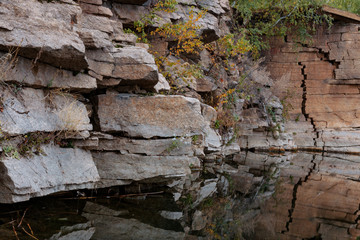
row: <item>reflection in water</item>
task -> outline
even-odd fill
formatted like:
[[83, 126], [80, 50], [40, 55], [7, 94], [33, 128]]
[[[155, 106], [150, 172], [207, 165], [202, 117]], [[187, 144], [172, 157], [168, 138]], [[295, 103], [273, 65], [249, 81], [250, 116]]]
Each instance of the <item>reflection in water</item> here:
[[276, 181], [275, 190], [271, 197], [261, 203], [260, 208], [261, 212], [256, 218], [253, 239], [355, 239], [360, 235], [360, 231], [358, 223], [359, 217], [360, 191], [360, 157], [355, 156], [328, 154], [325, 156], [300, 153], [279, 157], [271, 157], [266, 155], [250, 154], [247, 156], [244, 164], [251, 166], [250, 171], [258, 169], [262, 166], [275, 166], [279, 176]]
[[[30, 234], [39, 239], [64, 240], [78, 239], [82, 240], [95, 239], [232, 239], [306, 239], [356, 239], [360, 234], [359, 216], [360, 192], [360, 157], [351, 155], [292, 153], [279, 156], [250, 152], [238, 154], [218, 165], [213, 165], [214, 173], [201, 174], [195, 173], [183, 183], [182, 197], [176, 203], [172, 194], [165, 194], [123, 198], [99, 198], [84, 200], [67, 200], [59, 198], [44, 198], [34, 199], [29, 202], [11, 205], [0, 205], [0, 239], [18, 239], [33, 239]], [[216, 189], [219, 197], [208, 198]]]

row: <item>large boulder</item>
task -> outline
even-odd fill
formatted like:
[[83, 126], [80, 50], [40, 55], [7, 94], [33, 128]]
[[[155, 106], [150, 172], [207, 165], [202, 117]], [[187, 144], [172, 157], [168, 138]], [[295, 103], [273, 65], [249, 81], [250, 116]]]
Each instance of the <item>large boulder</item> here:
[[7, 51], [11, 48], [18, 48], [18, 54], [25, 57], [34, 59], [48, 63], [55, 66], [78, 71], [88, 67], [85, 56], [85, 47], [78, 35], [73, 29], [73, 26], [76, 22], [81, 10], [79, 6], [72, 4], [61, 4], [57, 2], [47, 3], [44, 0], [43, 4], [36, 0], [5, 0], [1, 2], [0, 9], [2, 16], [0, 22], [0, 50]]
[[95, 188], [95, 182], [99, 181], [99, 176], [91, 155], [89, 152], [79, 149], [62, 148], [51, 145], [46, 145], [42, 147], [43, 154], [35, 155], [32, 157], [22, 157], [18, 159], [7, 157], [0, 161], [0, 203], [11, 203], [29, 200], [32, 197], [42, 196], [61, 191], [67, 191], [75, 189], [90, 188]]

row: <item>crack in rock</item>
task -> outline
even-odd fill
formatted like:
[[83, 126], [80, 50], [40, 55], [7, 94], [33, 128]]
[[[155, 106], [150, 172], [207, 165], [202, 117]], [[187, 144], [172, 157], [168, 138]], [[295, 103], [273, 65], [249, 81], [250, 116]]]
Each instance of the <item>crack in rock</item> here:
[[286, 230], [282, 231], [281, 233], [283, 234], [287, 232], [289, 232], [289, 227], [293, 220], [293, 216], [292, 216], [295, 209], [297, 197], [297, 191], [298, 187], [302, 185], [302, 183], [308, 182], [307, 181], [308, 179], [314, 170], [315, 170], [316, 166], [315, 159], [316, 161], [316, 155], [313, 155], [313, 157], [311, 161], [310, 162], [313, 166], [310, 168], [308, 173], [302, 181], [301, 177], [298, 182], [294, 185], [293, 192], [292, 204], [291, 209], [287, 210], [289, 211], [289, 219], [286, 223]]
[[303, 90], [302, 101], [302, 113], [307, 121], [311, 121], [310, 122], [313, 127], [315, 134], [316, 132], [316, 136], [317, 137], [313, 138], [315, 148], [317, 145], [316, 139], [319, 139], [319, 133], [314, 122], [314, 119], [310, 117], [308, 113], [306, 111], [307, 92], [306, 84], [307, 76], [305, 73], [305, 71], [306, 65], [301, 62], [297, 63], [301, 66], [302, 66], [301, 72], [303, 76], [301, 86]]

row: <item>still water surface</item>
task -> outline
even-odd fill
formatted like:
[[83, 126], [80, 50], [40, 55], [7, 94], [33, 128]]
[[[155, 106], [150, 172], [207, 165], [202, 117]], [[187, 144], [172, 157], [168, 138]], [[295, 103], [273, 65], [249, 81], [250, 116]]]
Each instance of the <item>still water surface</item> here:
[[[255, 239], [360, 239], [359, 209], [360, 199], [360, 157], [350, 155], [293, 153], [280, 156], [251, 153], [241, 153], [226, 161], [218, 170], [228, 177], [228, 186], [233, 192], [231, 197], [214, 198], [214, 202], [197, 206], [204, 214], [207, 226], [201, 230], [193, 230], [192, 220], [195, 210], [191, 205], [175, 203], [172, 194], [165, 193], [143, 196], [133, 196], [122, 198], [114, 196], [110, 198], [102, 197], [83, 199], [72, 199], [65, 196], [34, 199], [29, 202], [11, 205], [0, 205], [0, 239], [36, 239], [60, 239], [65, 240], [78, 239], [82, 240], [97, 239], [115, 240], [122, 239]], [[224, 213], [217, 215], [212, 211], [220, 201], [224, 201]], [[211, 214], [206, 217], [206, 212]]]

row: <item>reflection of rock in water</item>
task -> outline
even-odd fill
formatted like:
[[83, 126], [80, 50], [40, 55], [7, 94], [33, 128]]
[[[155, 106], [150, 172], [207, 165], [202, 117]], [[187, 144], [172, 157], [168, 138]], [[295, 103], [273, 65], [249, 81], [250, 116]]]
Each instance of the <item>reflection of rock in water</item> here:
[[94, 226], [93, 228], [90, 222], [82, 224], [78, 224], [73, 226], [62, 227], [59, 233], [55, 234], [48, 240], [90, 240], [93, 235], [95, 231], [95, 230]]
[[[186, 233], [178, 232], [156, 228], [147, 224], [145, 224], [135, 219], [127, 219], [118, 217], [114, 217], [119, 215], [117, 211], [106, 209], [106, 207], [98, 205], [98, 208], [95, 203], [90, 203], [91, 207], [85, 206], [84, 211], [89, 208], [91, 213], [83, 213], [82, 216], [83, 216], [92, 222], [96, 229], [96, 230], [92, 238], [94, 240], [116, 240], [120, 239], [125, 240], [151, 239], [158, 240], [162, 239], [177, 240], [184, 239]], [[94, 209], [102, 209], [98, 213], [94, 214]]]
[[328, 154], [324, 156], [301, 153], [293, 154], [287, 156], [273, 157], [266, 155], [250, 153], [242, 163], [249, 166], [249, 172], [256, 172], [259, 170], [267, 170], [272, 163], [276, 163], [279, 175], [275, 183], [275, 190], [271, 197], [264, 201], [260, 205], [261, 212], [256, 218], [256, 222], [254, 226], [254, 236], [250, 239], [307, 239], [317, 237], [324, 239], [356, 239], [360, 234], [359, 216], [360, 192], [360, 183], [359, 179], [360, 171], [360, 157], [355, 156]]

